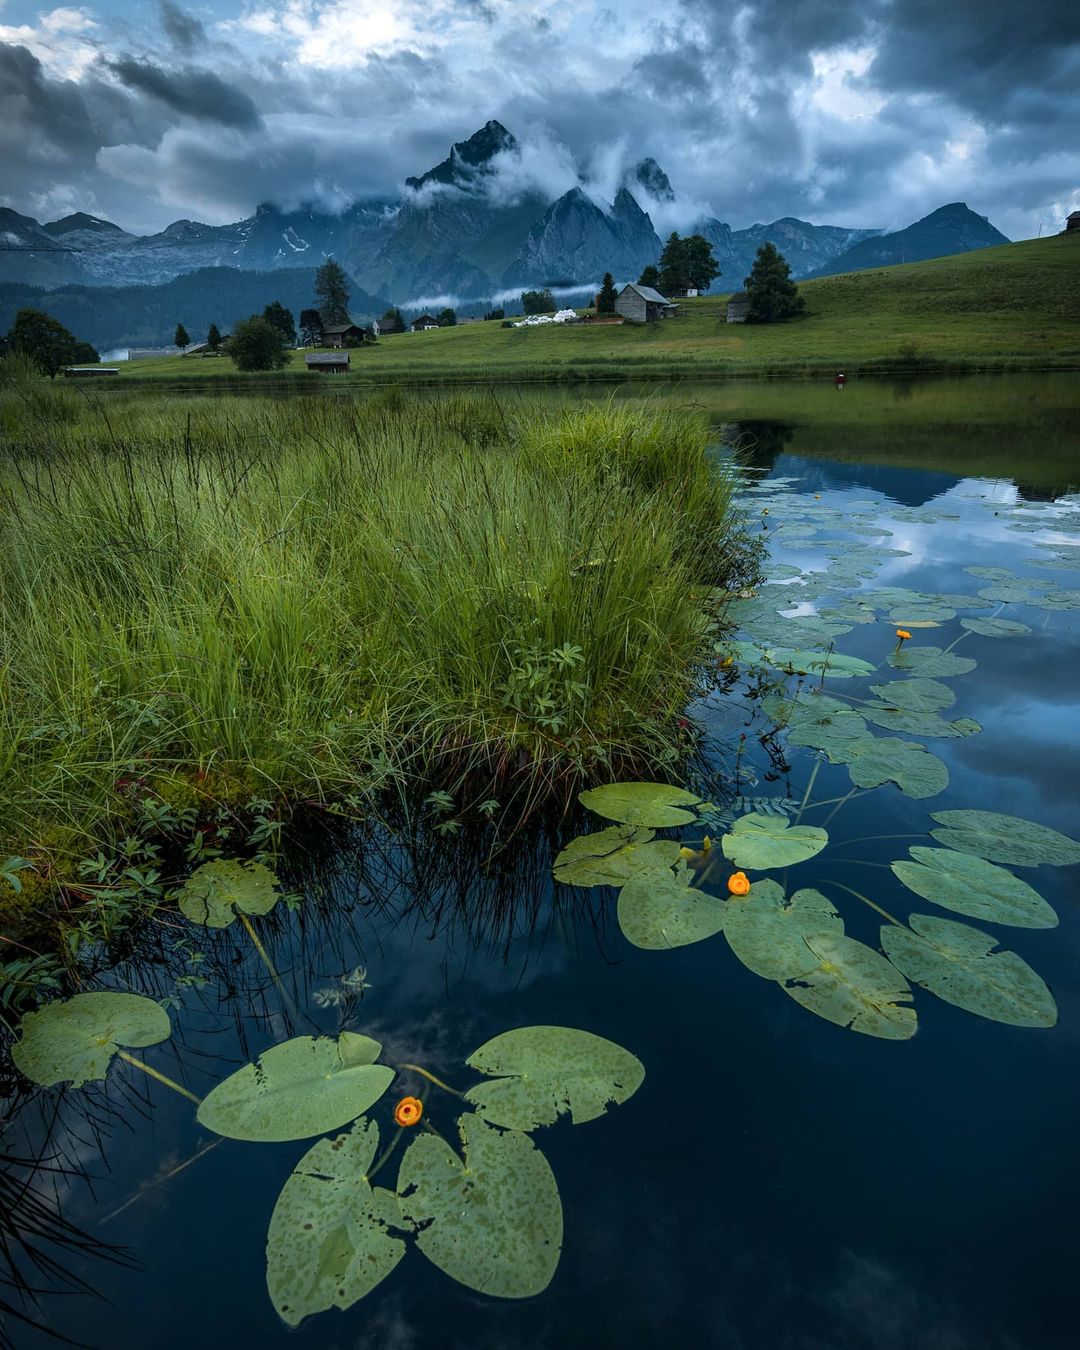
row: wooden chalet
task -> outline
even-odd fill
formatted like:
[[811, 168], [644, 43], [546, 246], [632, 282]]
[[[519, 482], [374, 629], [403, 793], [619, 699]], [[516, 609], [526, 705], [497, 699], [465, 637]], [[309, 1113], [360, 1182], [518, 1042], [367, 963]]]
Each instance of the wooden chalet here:
[[628, 283], [620, 292], [615, 303], [615, 312], [631, 322], [647, 322], [674, 317], [678, 306], [652, 288], [635, 283]]
[[351, 366], [351, 354], [347, 351], [322, 352], [306, 353], [304, 359], [307, 370], [319, 373], [349, 373]]

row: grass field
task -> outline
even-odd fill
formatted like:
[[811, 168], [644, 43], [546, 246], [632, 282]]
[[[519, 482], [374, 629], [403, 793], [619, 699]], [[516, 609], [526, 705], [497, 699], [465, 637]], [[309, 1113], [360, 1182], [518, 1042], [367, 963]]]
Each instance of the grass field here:
[[300, 352], [294, 353], [290, 370], [280, 375], [240, 376], [229, 359], [169, 357], [124, 366], [119, 380], [224, 380], [388, 382], [507, 381], [716, 376], [798, 376], [842, 369], [849, 374], [1012, 369], [1080, 369], [1080, 234], [1023, 242], [932, 261], [842, 275], [802, 283], [809, 311], [803, 318], [774, 326], [726, 325], [724, 295], [681, 302], [678, 318], [648, 325], [546, 327], [505, 329], [496, 323], [479, 323], [425, 333], [393, 335], [352, 354], [353, 372], [347, 376], [308, 375]]

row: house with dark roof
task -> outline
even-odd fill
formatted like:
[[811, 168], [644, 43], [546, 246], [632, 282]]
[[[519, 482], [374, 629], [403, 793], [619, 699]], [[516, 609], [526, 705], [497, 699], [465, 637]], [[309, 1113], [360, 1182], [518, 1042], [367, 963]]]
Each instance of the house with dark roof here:
[[731, 295], [728, 302], [726, 312], [726, 323], [737, 323], [746, 322], [749, 314], [750, 298], [746, 291], [740, 291]]
[[1080, 231], [1080, 210], [1072, 212], [1066, 219], [1065, 233]]
[[423, 314], [412, 321], [410, 327], [412, 332], [428, 331], [439, 328], [437, 320], [433, 317], [427, 314]]
[[349, 373], [351, 366], [351, 357], [348, 351], [334, 351], [330, 352], [322, 352], [306, 353], [304, 359], [307, 370], [319, 373]]
[[634, 322], [645, 322], [674, 317], [678, 306], [663, 296], [653, 288], [635, 283], [628, 283], [620, 292], [615, 303], [615, 312], [627, 320]]
[[322, 345], [326, 347], [341, 348], [352, 343], [362, 343], [365, 338], [365, 331], [362, 327], [350, 322], [324, 325], [322, 331]]

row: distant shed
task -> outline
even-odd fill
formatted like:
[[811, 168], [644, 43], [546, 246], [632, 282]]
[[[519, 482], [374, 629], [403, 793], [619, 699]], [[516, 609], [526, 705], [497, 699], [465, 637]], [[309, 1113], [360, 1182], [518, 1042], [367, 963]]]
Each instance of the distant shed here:
[[635, 283], [628, 283], [620, 292], [615, 303], [615, 312], [631, 322], [645, 322], [674, 317], [678, 306], [652, 288]]
[[728, 302], [726, 312], [726, 323], [737, 323], [746, 322], [749, 314], [750, 298], [746, 290], [732, 294]]
[[1072, 212], [1067, 218], [1065, 230], [1066, 233], [1073, 232], [1080, 232], [1080, 210]]
[[332, 352], [318, 352], [305, 354], [305, 364], [308, 370], [324, 373], [348, 373], [351, 368], [351, 357], [349, 351], [336, 351]]
[[354, 343], [361, 344], [365, 339], [365, 332], [363, 328], [351, 322], [324, 325], [322, 331], [322, 342], [324, 346], [334, 348], [342, 348], [347, 344]]
[[74, 366], [62, 368], [62, 375], [67, 378], [89, 378], [103, 376], [114, 376], [119, 374], [119, 368], [115, 367], [89, 366]]

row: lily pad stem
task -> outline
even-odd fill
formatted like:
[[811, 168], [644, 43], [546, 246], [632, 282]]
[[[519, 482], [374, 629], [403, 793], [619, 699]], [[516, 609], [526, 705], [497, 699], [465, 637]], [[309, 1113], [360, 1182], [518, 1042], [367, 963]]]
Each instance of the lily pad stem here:
[[795, 817], [795, 823], [797, 824], [808, 804], [822, 762], [819, 757], [816, 759], [801, 803]]
[[865, 903], [897, 927], [906, 928], [904, 924], [875, 902], [857, 891], [841, 883], [834, 881], [829, 881], [825, 883], [844, 890]]
[[120, 1058], [140, 1069], [148, 1075], [182, 1095], [197, 1105], [201, 1105], [202, 1099], [174, 1080], [122, 1049], [118, 1049], [117, 1053]]
[[405, 1063], [399, 1066], [399, 1070], [406, 1070], [417, 1073], [439, 1087], [453, 1095], [464, 1098], [465, 1094], [455, 1089], [438, 1078], [422, 1067], [411, 1063]]
[[277, 987], [288, 1012], [295, 1021], [297, 1018], [297, 1010], [265, 948], [258, 936], [250, 920], [246, 914], [239, 912], [239, 917], [248, 934], [255, 949]]

